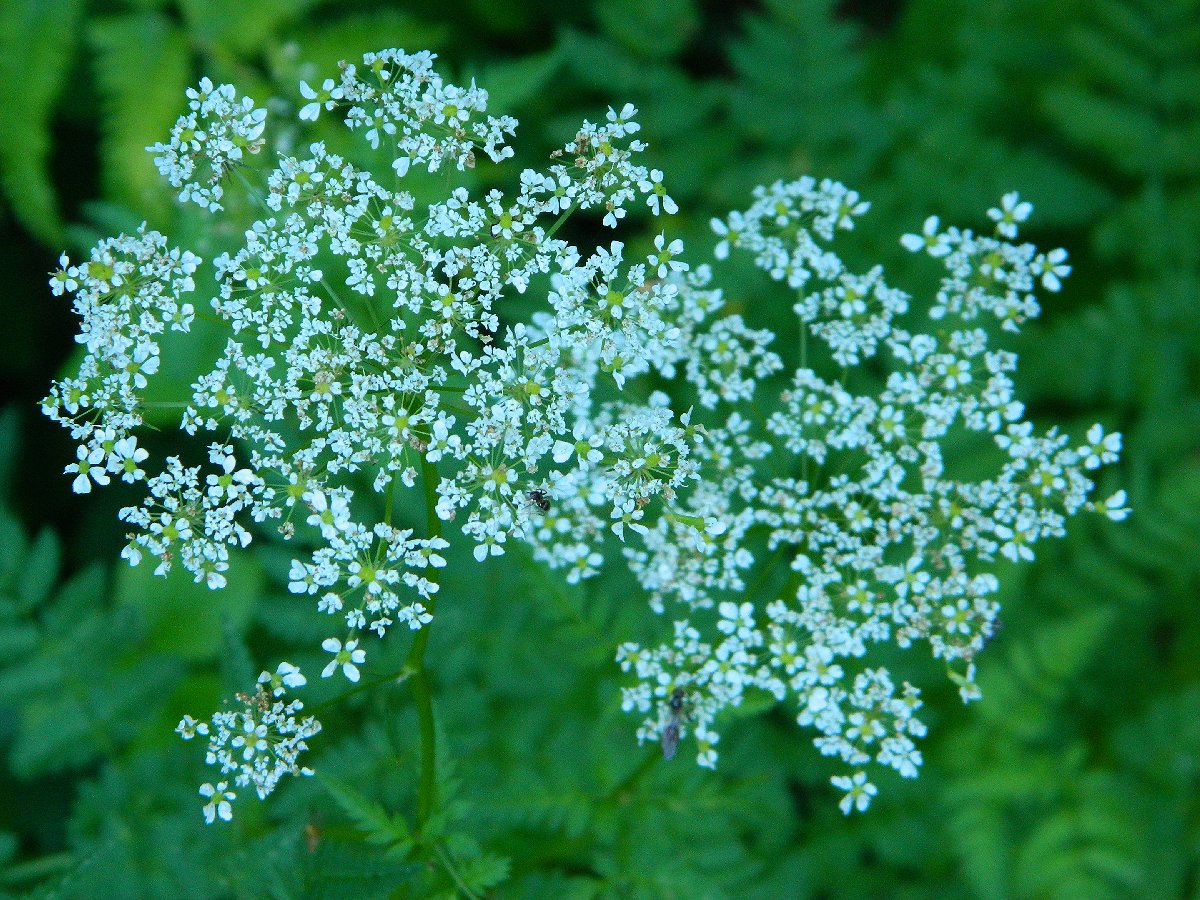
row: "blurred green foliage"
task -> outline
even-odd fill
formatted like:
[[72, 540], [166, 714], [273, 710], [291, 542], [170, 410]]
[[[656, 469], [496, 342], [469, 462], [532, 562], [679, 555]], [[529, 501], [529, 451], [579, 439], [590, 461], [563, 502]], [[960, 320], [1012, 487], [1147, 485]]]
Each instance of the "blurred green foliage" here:
[[[888, 4], [795, 0], [753, 2], [418, 0], [400, 6], [367, 0], [7, 0], [0, 8], [0, 151], [6, 284], [0, 379], [13, 406], [0, 427], [0, 892], [70, 897], [865, 897], [1200, 897], [1200, 309], [1200, 0], [917, 0]], [[437, 854], [418, 863], [408, 854], [417, 757], [415, 715], [404, 689], [385, 685], [331, 711], [313, 757], [321, 777], [289, 785], [264, 805], [245, 804], [233, 826], [204, 828], [197, 809], [201, 759], [171, 731], [182, 712], [209, 710], [290, 645], [315, 646], [321, 635], [309, 609], [285, 594], [286, 551], [267, 541], [235, 564], [229, 590], [214, 594], [117, 566], [120, 497], [75, 499], [59, 473], [71, 451], [32, 406], [70, 351], [70, 316], [49, 298], [43, 278], [61, 247], [79, 249], [145, 219], [208, 258], [200, 220], [174, 206], [143, 148], [163, 136], [182, 107], [182, 89], [205, 73], [277, 102], [278, 121], [294, 110], [296, 81], [329, 72], [338, 60], [387, 46], [438, 50], [451, 72], [489, 87], [495, 109], [520, 116], [519, 153], [543, 153], [612, 103], [640, 106], [650, 163], [664, 170], [682, 211], [675, 224], [701, 250], [708, 217], [742, 203], [753, 184], [810, 172], [843, 180], [875, 202], [857, 252], [920, 278], [893, 242], [930, 213], [969, 226], [1007, 189], [1035, 202], [1035, 242], [1068, 247], [1076, 271], [1039, 325], [1020, 339], [1025, 397], [1035, 412], [1080, 426], [1095, 420], [1127, 434], [1123, 469], [1108, 487], [1128, 486], [1135, 514], [1124, 526], [1089, 525], [1006, 581], [1006, 627], [980, 661], [984, 702], [964, 710], [950, 688], [928, 695], [932, 728], [921, 779], [885, 783], [869, 815], [844, 820], [836, 808], [826, 765], [783, 711], [749, 710], [727, 735], [716, 775], [633, 746], [633, 722], [618, 711], [613, 639], [654, 625], [629, 581], [616, 572], [571, 589], [515, 552], [479, 571], [451, 563], [430, 651], [443, 760]], [[732, 294], [753, 322], [779, 329], [791, 311], [758, 281]], [[196, 363], [166, 348], [164, 380], [180, 383]]]

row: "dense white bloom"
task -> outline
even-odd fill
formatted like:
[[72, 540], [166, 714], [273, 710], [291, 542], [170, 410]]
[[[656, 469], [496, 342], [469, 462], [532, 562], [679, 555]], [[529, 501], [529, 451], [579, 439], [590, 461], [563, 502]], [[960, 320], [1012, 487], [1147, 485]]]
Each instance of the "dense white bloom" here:
[[[756, 188], [749, 208], [712, 220], [718, 261], [738, 250], [791, 291], [801, 335], [799, 367], [781, 376], [789, 346], [755, 323], [755, 310], [731, 314], [710, 266], [689, 264], [683, 240], [659, 233], [644, 257], [619, 239], [585, 250], [555, 236], [564, 218], [583, 209], [613, 229], [644, 201], [654, 214], [678, 212], [659, 171], [639, 164], [637, 109], [628, 104], [581, 128], [542, 167], [521, 170], [512, 193], [453, 186], [436, 202], [419, 204], [401, 180], [412, 168], [461, 170], [509, 158], [516, 120], [488, 115], [486, 90], [444, 82], [428, 54], [385, 49], [300, 92], [303, 123], [333, 109], [369, 147], [385, 149], [395, 172], [368, 172], [317, 141], [269, 161], [261, 215], [206, 269], [224, 342], [183, 401], [182, 431], [206, 435], [206, 461], [152, 460], [136, 439], [165, 331], [189, 332], [199, 313], [186, 301], [203, 261], [148, 229], [100, 242], [84, 263], [61, 257], [50, 290], [72, 297], [85, 354], [78, 373], [55, 383], [42, 409], [72, 432], [77, 460], [65, 468], [79, 494], [117, 479], [144, 485], [145, 501], [119, 512], [131, 530], [122, 557], [163, 574], [176, 564], [214, 590], [224, 586], [233, 555], [268, 524], [295, 545], [287, 589], [331, 621], [322, 676], [360, 681], [369, 641], [431, 624], [451, 527], [482, 564], [519, 541], [571, 583], [596, 575], [608, 552], [624, 556], [655, 613], [675, 613], [659, 646], [621, 645], [617, 663], [632, 676], [621, 705], [642, 717], [638, 739], [659, 742], [670, 757], [687, 737], [701, 766], [717, 765], [720, 713], [759, 693], [787, 705], [819, 750], [855, 773], [834, 778], [844, 811], [865, 809], [876, 790], [862, 768], [873, 763], [913, 778], [921, 764], [921, 691], [869, 662], [877, 644], [921, 649], [944, 661], [964, 701], [978, 698], [974, 660], [997, 626], [997, 559], [1026, 562], [1080, 510], [1124, 519], [1125, 492], [1095, 502], [1090, 474], [1118, 459], [1122, 437], [1093, 426], [1082, 445], [1057, 429], [1034, 431], [1013, 384], [1018, 359], [993, 341], [1039, 313], [1036, 289], [1058, 290], [1067, 253], [1014, 242], [1032, 207], [1011, 193], [991, 212], [996, 236], [978, 236], [930, 218], [901, 245], [931, 255], [945, 270], [935, 296], [922, 304], [888, 282], [882, 265], [853, 272], [832, 249], [837, 234], [855, 227], [870, 205], [843, 184], [808, 177]], [[321, 726], [283, 695], [307, 683], [297, 668], [282, 662], [235, 711], [180, 722], [180, 735], [208, 739], [208, 760], [226, 777], [202, 788], [207, 821], [228, 820], [241, 787], [266, 796], [284, 774], [311, 774], [296, 761]], [[204, 79], [166, 142], [149, 149], [180, 198], [219, 212], [227, 174], [264, 146], [265, 111]], [[994, 444], [990, 469], [975, 481], [954, 476], [942, 448], [973, 432]], [[428, 531], [393, 523], [391, 508], [408, 491], [433, 507]], [[747, 584], [778, 563], [792, 574], [776, 592], [756, 596]], [[536, 311], [520, 320], [511, 301], [521, 294]], [[646, 376], [688, 398], [679, 407]], [[912, 309], [932, 319], [926, 334]]]
[[[902, 242], [939, 260], [947, 272], [929, 312], [941, 324], [937, 333], [911, 333], [895, 323], [913, 301], [886, 283], [882, 267], [854, 274], [829, 250], [829, 241], [865, 210], [854, 193], [834, 183], [803, 179], [760, 188], [751, 208], [714, 222], [720, 258], [736, 247], [752, 254], [760, 269], [798, 290], [797, 314], [807, 331], [824, 341], [843, 372], [830, 378], [804, 366], [796, 370], [765, 425], [776, 446], [799, 457], [798, 477], [769, 477], [755, 464], [772, 446], [754, 439], [747, 423], [732, 418], [727, 428], [707, 428], [698, 454], [700, 479], [684, 503], [733, 524], [726, 540], [702, 539], [677, 516], [648, 528], [645, 550], [625, 550], [656, 611], [675, 599], [689, 611], [717, 606], [715, 631], [705, 633], [693, 617], [676, 620], [673, 639], [656, 648], [623, 644], [617, 661], [639, 681], [625, 691], [624, 706], [646, 715], [638, 737], [656, 741], [681, 729], [668, 701], [685, 684], [691, 730], [707, 737], [697, 756], [704, 766], [715, 762], [714, 720], [753, 689], [794, 703], [800, 726], [815, 729], [818, 750], [858, 768], [872, 761], [912, 778], [921, 764], [920, 692], [863, 663], [875, 643], [925, 647], [946, 662], [964, 700], [978, 699], [974, 658], [996, 629], [998, 580], [986, 570], [1001, 556], [1020, 563], [1034, 559], [1037, 541], [1063, 535], [1066, 517], [1090, 508], [1118, 520], [1127, 513], [1123, 491], [1099, 506], [1087, 499], [1094, 485], [1085, 472], [1116, 461], [1121, 438], [1094, 427], [1078, 450], [1056, 429], [1037, 435], [1014, 391], [1015, 354], [991, 347], [991, 334], [975, 321], [986, 310], [1008, 331], [1038, 312], [1034, 284], [1065, 255], [1040, 256], [1033, 247], [941, 228], [936, 216]], [[791, 566], [795, 576], [767, 604], [745, 594], [740, 572], [757, 564], [741, 537], [750, 523], [766, 530], [768, 550]], [[997, 451], [992, 475], [976, 482], [948, 477], [941, 447], [945, 438], [971, 431], [992, 435]], [[725, 317], [695, 339], [699, 350], [687, 374], [701, 387], [730, 366], [729, 340], [741, 331], [739, 318]], [[833, 782], [846, 791], [842, 810], [865, 809], [875, 790], [861, 770]], [[881, 353], [890, 372], [881, 388], [863, 392], [852, 368]], [[1030, 214], [1026, 204], [1009, 195], [998, 213], [1002, 239]], [[754, 380], [734, 400], [753, 397]]]
[[215, 85], [205, 76], [198, 86], [187, 90], [190, 113], [177, 119], [167, 143], [158, 143], [146, 149], [155, 154], [154, 164], [170, 185], [180, 189], [180, 202], [193, 202], [213, 212], [220, 210], [224, 189], [221, 183], [228, 171], [241, 162], [245, 155], [259, 152], [263, 145], [261, 138], [265, 125], [266, 110], [255, 107], [253, 100], [247, 97], [238, 98], [234, 86], [227, 84]]
[[[214, 714], [210, 722], [199, 722], [186, 715], [176, 729], [183, 739], [190, 740], [198, 735], [207, 738], [207, 762], [219, 769], [222, 775], [231, 775], [236, 788], [253, 787], [261, 800], [271, 793], [284, 775], [305, 776], [314, 774], [311, 769], [299, 765], [298, 757], [308, 749], [307, 740], [320, 732], [321, 726], [313, 717], [298, 717], [304, 705], [298, 700], [287, 702], [278, 699], [288, 687], [303, 685], [304, 679], [294, 667], [283, 664], [275, 677], [263, 672], [256, 694], [238, 694], [239, 708]], [[201, 786], [199, 793], [209, 801], [202, 810], [209, 825], [217, 818], [228, 822], [232, 817], [232, 803], [238, 797], [225, 779], [215, 784], [207, 783]], [[274, 687], [270, 693], [263, 685]]]

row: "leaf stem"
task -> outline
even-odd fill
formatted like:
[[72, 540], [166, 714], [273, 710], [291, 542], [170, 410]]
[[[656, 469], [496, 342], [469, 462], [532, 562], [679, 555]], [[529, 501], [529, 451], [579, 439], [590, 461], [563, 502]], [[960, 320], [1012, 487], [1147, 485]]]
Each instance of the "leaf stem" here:
[[549, 240], [557, 233], [566, 221], [579, 207], [579, 202], [575, 201], [568, 209], [564, 211], [545, 234], [544, 240]]
[[[417, 833], [421, 835], [436, 805], [436, 728], [433, 714], [431, 685], [424, 664], [424, 655], [428, 643], [430, 626], [426, 625], [418, 631], [408, 657], [406, 667], [412, 674], [412, 691], [417, 710], [420, 735], [421, 768], [418, 790]], [[423, 459], [422, 468], [426, 505], [427, 533], [428, 538], [441, 537], [441, 522], [436, 513], [438, 477], [436, 465]], [[431, 598], [427, 608], [432, 614], [434, 605]]]
[[610, 791], [606, 799], [612, 802], [623, 803], [627, 802], [630, 790], [640, 781], [643, 776], [653, 768], [662, 757], [661, 749], [655, 747], [629, 774]]
[[313, 715], [339, 704], [350, 697], [371, 689], [387, 682], [402, 683], [412, 677], [413, 673], [407, 662], [400, 670], [371, 680], [361, 682], [353, 688], [336, 697], [330, 699], [310, 708], [305, 709], [306, 714]]
[[0, 883], [12, 885], [58, 874], [70, 868], [77, 863], [75, 855], [69, 852], [59, 852], [19, 862], [7, 867], [0, 877]]
[[233, 326], [229, 321], [211, 313], [201, 310], [195, 310], [195, 318], [219, 325], [224, 328], [232, 330]]
[[464, 881], [460, 873], [447, 852], [443, 849], [439, 847], [435, 849], [435, 855], [438, 859], [457, 887], [469, 900], [478, 900], [479, 895], [472, 891]]

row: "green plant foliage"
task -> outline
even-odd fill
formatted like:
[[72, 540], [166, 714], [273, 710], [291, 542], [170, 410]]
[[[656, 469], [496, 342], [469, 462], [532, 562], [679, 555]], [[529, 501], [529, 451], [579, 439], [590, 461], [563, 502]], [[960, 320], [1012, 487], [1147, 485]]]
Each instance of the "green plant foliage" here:
[[103, 100], [102, 176], [109, 200], [145, 211], [160, 220], [168, 209], [169, 197], [152, 166], [148, 166], [145, 147], [155, 142], [178, 116], [178, 97], [192, 82], [187, 34], [161, 13], [144, 12], [96, 20], [90, 23], [89, 36], [94, 52], [94, 65]]
[[[454, 71], [492, 87], [495, 110], [520, 115], [519, 150], [549, 151], [578, 123], [630, 100], [641, 109], [648, 161], [669, 173], [683, 212], [674, 224], [695, 249], [712, 245], [707, 218], [742, 203], [750, 185], [810, 172], [842, 179], [873, 199], [871, 233], [918, 231], [925, 213], [965, 222], [1013, 188], [1038, 206], [1036, 243], [1067, 246], [1075, 271], [1038, 326], [1020, 337], [1021, 381], [1035, 418], [1101, 423], [1125, 433], [1125, 456], [1110, 488], [1127, 487], [1134, 513], [1121, 527], [1090, 526], [1004, 581], [1005, 626], [978, 661], [984, 701], [964, 708], [951, 688], [925, 697], [932, 725], [920, 780], [887, 782], [867, 816], [844, 818], [833, 804], [829, 768], [782, 710], [746, 709], [713, 774], [634, 743], [632, 721], [620, 712], [613, 634], [651, 634], [658, 625], [629, 579], [607, 572], [585, 588], [567, 586], [516, 552], [469, 580], [451, 559], [429, 651], [440, 750], [437, 813], [417, 830], [418, 724], [408, 684], [382, 676], [403, 671], [403, 654], [372, 659], [363, 681], [383, 680], [321, 710], [328, 731], [313, 740], [314, 778], [298, 779], [224, 828], [205, 827], [198, 813], [196, 749], [170, 733], [183, 711], [215, 707], [288, 645], [315, 648], [297, 664], [319, 671], [322, 623], [285, 591], [289, 553], [265, 539], [232, 568], [230, 589], [214, 594], [122, 566], [114, 503], [97, 515], [68, 500], [67, 452], [31, 425], [46, 380], [71, 351], [69, 339], [30, 358], [28, 374], [12, 379], [18, 407], [0, 420], [0, 878], [0, 895], [72, 897], [1024, 898], [1195, 897], [1200, 869], [1200, 145], [1200, 2], [1196, 0], [906, 0], [883, 22], [865, 4], [807, 0], [552, 3], [168, 0], [87, 4], [66, 0], [13, 0], [0, 6], [0, 180], [12, 221], [12, 261], [36, 260], [3, 302], [58, 314], [41, 278], [65, 240], [80, 246], [148, 220], [188, 241], [198, 232], [192, 213], [179, 211], [144, 151], [178, 115], [182, 90], [205, 72], [240, 84], [282, 121], [295, 114], [298, 83], [375, 47], [433, 48]], [[729, 299], [754, 327], [781, 327], [793, 301], [747, 278]], [[164, 346], [163, 401], [181, 394], [205, 361]], [[865, 235], [855, 252], [906, 274], [917, 271], [895, 246], [873, 246]], [[310, 709], [338, 699], [348, 688], [312, 678]], [[787, 573], [767, 573], [762, 589], [779, 586]], [[98, 139], [84, 154], [66, 141]]]
[[82, 0], [14, 0], [0, 8], [0, 89], [6, 99], [0, 106], [0, 169], [3, 191], [17, 218], [41, 239], [51, 242], [62, 239], [62, 223], [48, 169], [54, 106], [64, 88], [72, 66], [75, 35], [83, 7]]

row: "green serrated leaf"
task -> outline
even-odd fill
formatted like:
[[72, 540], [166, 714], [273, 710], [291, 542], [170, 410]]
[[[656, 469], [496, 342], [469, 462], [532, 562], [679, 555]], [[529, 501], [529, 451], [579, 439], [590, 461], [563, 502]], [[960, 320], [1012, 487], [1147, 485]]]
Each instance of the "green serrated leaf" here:
[[343, 782], [328, 775], [320, 775], [319, 781], [370, 843], [387, 848], [393, 854], [405, 853], [412, 845], [412, 837], [406, 822], [401, 815], [391, 815], [377, 802], [369, 799]]
[[365, 53], [388, 47], [439, 49], [450, 39], [450, 29], [439, 23], [427, 22], [401, 10], [390, 8], [377, 11], [369, 15], [357, 14], [327, 21], [299, 26], [290, 32], [290, 41], [272, 50], [272, 67], [281, 81], [292, 82], [298, 79], [318, 80], [336, 75], [338, 62], [343, 60], [353, 62]]
[[138, 209], [146, 219], [162, 219], [170, 205], [170, 191], [161, 180], [146, 147], [164, 139], [173, 123], [186, 107], [184, 92], [193, 79], [187, 36], [166, 17], [152, 12], [96, 20], [89, 25], [89, 39], [95, 51], [95, 66], [103, 110], [102, 176], [107, 199]]
[[248, 4], [239, 0], [181, 0], [180, 4], [190, 35], [211, 52], [219, 50], [237, 57], [251, 57], [261, 51], [287, 22], [304, 17], [308, 9], [320, 0], [261, 0]]
[[480, 892], [489, 890], [507, 879], [511, 868], [511, 861], [506, 857], [490, 853], [484, 853], [460, 863], [459, 874], [463, 882], [473, 891]]
[[20, 567], [26, 551], [26, 536], [20, 521], [6, 509], [0, 508], [0, 594], [8, 594], [15, 597], [19, 587]]
[[488, 92], [488, 108], [490, 113], [497, 115], [513, 114], [539, 95], [562, 67], [562, 53], [557, 45], [545, 53], [488, 64], [474, 77], [480, 86], [485, 86]]
[[83, 5], [82, 0], [10, 0], [0, 6], [0, 94], [5, 98], [0, 107], [0, 182], [18, 220], [42, 240], [54, 246], [62, 242], [63, 228], [48, 171], [51, 144], [50, 127], [55, 103], [71, 69]]
[[595, 15], [606, 33], [633, 53], [647, 58], [670, 58], [679, 52], [697, 31], [699, 20], [694, 0], [660, 0], [654, 3], [646, 3], [639, 0], [602, 0], [595, 6]]
[[43, 529], [30, 547], [22, 566], [22, 576], [17, 586], [17, 596], [23, 608], [30, 609], [35, 607], [46, 599], [58, 578], [61, 561], [61, 547], [56, 535], [48, 529]]
[[11, 407], [0, 412], [0, 501], [4, 501], [7, 488], [12, 480], [16, 457], [19, 446], [20, 428], [20, 421], [17, 411]]

